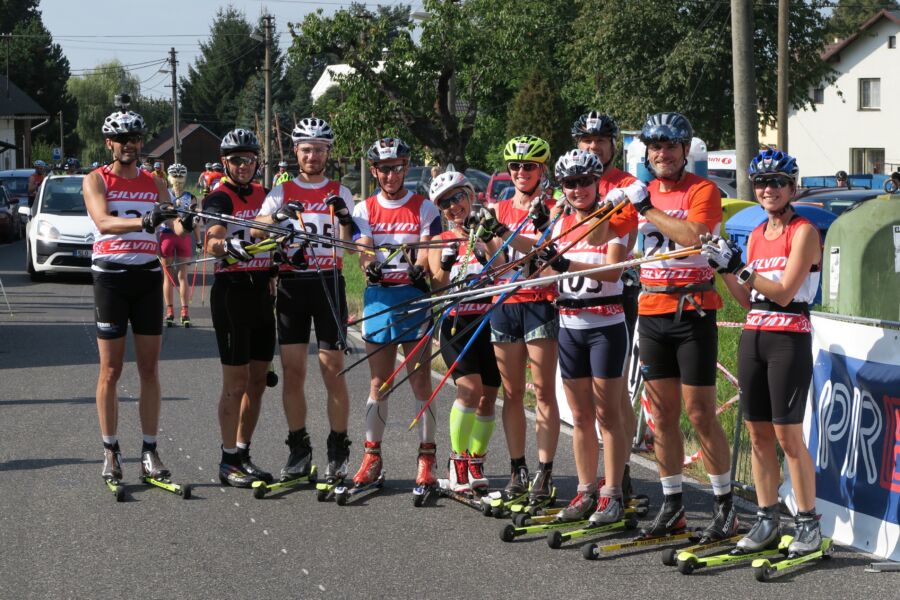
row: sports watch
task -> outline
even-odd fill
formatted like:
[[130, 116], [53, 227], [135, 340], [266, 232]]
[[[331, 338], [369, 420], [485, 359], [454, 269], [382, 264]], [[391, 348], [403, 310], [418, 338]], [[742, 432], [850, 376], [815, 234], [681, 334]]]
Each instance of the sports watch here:
[[755, 271], [752, 267], [746, 265], [743, 269], [736, 274], [736, 281], [742, 285], [746, 285], [749, 281]]

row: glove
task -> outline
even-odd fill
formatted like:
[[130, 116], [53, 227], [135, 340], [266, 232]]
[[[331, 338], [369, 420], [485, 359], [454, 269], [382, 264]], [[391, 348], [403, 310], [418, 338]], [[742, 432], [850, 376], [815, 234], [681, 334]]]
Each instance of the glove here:
[[332, 208], [335, 215], [340, 225], [344, 226], [348, 226], [352, 224], [352, 217], [345, 201], [340, 195], [330, 194], [325, 200], [326, 205]]
[[487, 242], [494, 237], [503, 235], [510, 230], [498, 220], [494, 209], [485, 207], [479, 212], [479, 223], [484, 233], [479, 237], [482, 241]]
[[728, 273], [735, 274], [741, 271], [746, 265], [742, 260], [742, 252], [740, 247], [732, 240], [726, 240], [722, 238], [706, 235], [701, 237], [702, 246], [701, 253], [707, 260], [710, 266], [716, 269], [717, 272], [721, 274]]
[[236, 260], [246, 262], [252, 260], [252, 255], [245, 249], [252, 244], [243, 240], [236, 238], [229, 238], [225, 240], [225, 248], [226, 256]]
[[296, 218], [296, 213], [304, 213], [304, 208], [302, 203], [297, 201], [290, 201], [277, 210], [272, 216], [274, 222], [280, 223], [289, 219]]
[[417, 285], [425, 281], [425, 272], [424, 268], [420, 265], [412, 265], [407, 268], [407, 273], [413, 285]]
[[473, 228], [477, 228], [479, 225], [479, 220], [475, 213], [473, 213], [467, 216], [462, 225], [463, 231], [468, 234]]
[[536, 230], [543, 232], [550, 222], [550, 212], [547, 206], [540, 197], [533, 199], [529, 215]]
[[642, 184], [636, 182], [623, 190], [624, 195], [628, 200], [641, 215], [644, 215], [649, 209], [653, 208], [647, 188]]
[[624, 269], [621, 278], [624, 286], [629, 287], [635, 287], [640, 285], [640, 275], [638, 269], [634, 268], [627, 268], [629, 269]]
[[377, 284], [381, 282], [383, 275], [383, 263], [379, 261], [372, 261], [366, 266], [365, 271], [368, 282], [372, 284]]
[[168, 220], [180, 217], [172, 204], [167, 203], [165, 204], [156, 204], [152, 210], [145, 213], [142, 219], [142, 226], [143, 230], [149, 233], [154, 233], [156, 228], [161, 224]]
[[[199, 217], [192, 215], [188, 214], [184, 214], [179, 217], [179, 221], [181, 224], [183, 229], [188, 232], [192, 232], [197, 222], [199, 222]], [[191, 205], [190, 208], [191, 211], [197, 211], [197, 205]]]
[[545, 265], [549, 264], [554, 270], [560, 273], [568, 271], [571, 261], [558, 253], [558, 249], [554, 243], [550, 243], [539, 251], [537, 255], [537, 264], [539, 269], [543, 269]]
[[450, 272], [457, 258], [459, 250], [459, 242], [454, 242], [442, 248], [440, 266], [443, 271]]

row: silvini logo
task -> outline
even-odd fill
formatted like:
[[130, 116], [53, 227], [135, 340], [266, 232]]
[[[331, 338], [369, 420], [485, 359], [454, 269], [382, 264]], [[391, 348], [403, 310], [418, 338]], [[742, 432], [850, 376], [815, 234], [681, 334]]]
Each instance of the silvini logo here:
[[124, 201], [150, 201], [155, 202], [158, 197], [158, 192], [155, 191], [151, 192], [134, 192], [122, 190], [108, 190], [106, 197], [108, 201]]

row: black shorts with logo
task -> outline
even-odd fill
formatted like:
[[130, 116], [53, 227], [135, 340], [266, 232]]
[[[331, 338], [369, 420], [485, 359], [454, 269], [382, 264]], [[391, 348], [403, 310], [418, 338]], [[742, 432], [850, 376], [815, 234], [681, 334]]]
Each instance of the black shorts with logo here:
[[[338, 275], [338, 301], [334, 302], [335, 282], [333, 272], [323, 273], [325, 285], [318, 276], [286, 274], [279, 275], [276, 300], [278, 341], [280, 345], [299, 344], [308, 344], [311, 336], [311, 325], [315, 327], [318, 349], [323, 350], [337, 350], [339, 341], [346, 338], [348, 309], [346, 300], [345, 281], [343, 275]], [[340, 321], [340, 329], [328, 300], [330, 299]]]
[[705, 310], [705, 315], [701, 317], [693, 310], [685, 310], [682, 314], [680, 322], [675, 323], [675, 314], [655, 315], [641, 315], [638, 321], [639, 349], [642, 377], [649, 381], [658, 379], [679, 378], [682, 384], [696, 386], [715, 386], [716, 380], [718, 339], [715, 310]]
[[129, 321], [133, 333], [139, 335], [162, 335], [163, 322], [162, 270], [129, 270], [121, 272], [101, 272], [93, 271], [93, 285], [95, 304], [95, 320], [98, 339], [116, 339], [126, 336]]
[[223, 365], [239, 366], [248, 364], [251, 360], [269, 362], [274, 357], [275, 335], [275, 322], [273, 298], [269, 291], [269, 274], [265, 271], [252, 273], [221, 273], [216, 275], [210, 296], [211, 314], [221, 361]]

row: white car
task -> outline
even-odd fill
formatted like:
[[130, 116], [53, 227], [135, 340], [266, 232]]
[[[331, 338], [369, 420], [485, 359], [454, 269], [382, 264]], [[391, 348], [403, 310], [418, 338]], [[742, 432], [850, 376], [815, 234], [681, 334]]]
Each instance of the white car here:
[[28, 217], [26, 232], [26, 269], [34, 282], [41, 279], [45, 273], [90, 273], [93, 241], [93, 224], [87, 213], [82, 192], [83, 175], [65, 175], [47, 178], [43, 183], [32, 207], [20, 207], [20, 214]]

